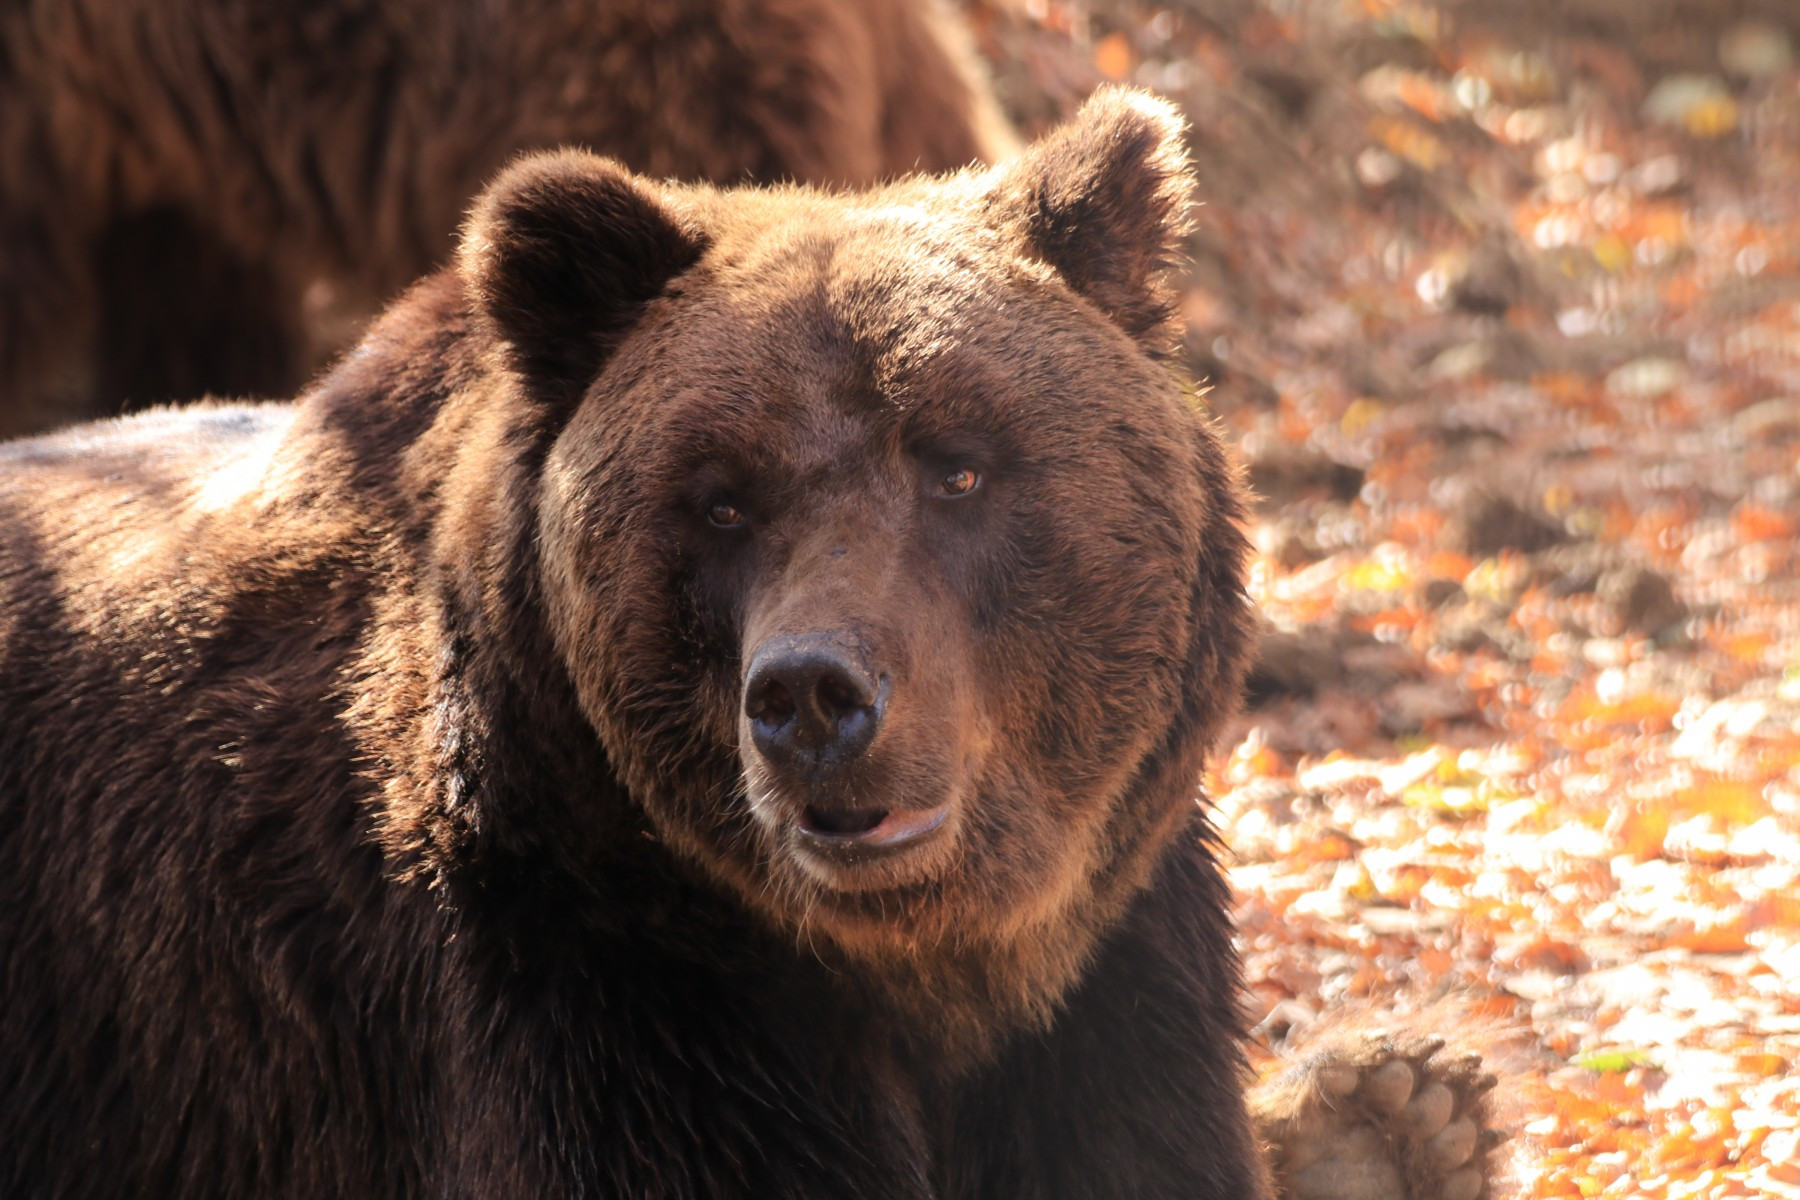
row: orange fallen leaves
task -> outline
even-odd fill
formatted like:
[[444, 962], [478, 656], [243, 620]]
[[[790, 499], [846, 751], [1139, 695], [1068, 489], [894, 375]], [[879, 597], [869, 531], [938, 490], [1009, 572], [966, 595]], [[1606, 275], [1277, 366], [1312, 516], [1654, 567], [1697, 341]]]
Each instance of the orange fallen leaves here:
[[1742, 541], [1784, 540], [1794, 537], [1796, 530], [1796, 520], [1793, 514], [1753, 502], [1740, 505], [1732, 512], [1732, 524], [1734, 531]]
[[1745, 1073], [1753, 1076], [1772, 1077], [1784, 1076], [1792, 1069], [1793, 1063], [1787, 1056], [1771, 1051], [1762, 1050], [1744, 1052], [1737, 1055], [1737, 1063]]
[[1728, 910], [1697, 914], [1671, 923], [1662, 940], [1665, 945], [1702, 953], [1733, 953], [1749, 949], [1749, 917], [1745, 912]]
[[1721, 630], [1714, 643], [1728, 655], [1742, 662], [1753, 664], [1759, 662], [1764, 654], [1775, 642], [1774, 634], [1764, 631], [1749, 631]]
[[1702, 778], [1690, 787], [1676, 793], [1672, 801], [1681, 812], [1714, 817], [1728, 826], [1748, 824], [1769, 813], [1769, 806], [1761, 786], [1741, 779], [1721, 778]]
[[1123, 81], [1129, 78], [1136, 66], [1137, 55], [1127, 34], [1116, 32], [1101, 39], [1094, 46], [1093, 59], [1095, 67], [1105, 78], [1115, 81]]
[[1450, 151], [1442, 140], [1412, 120], [1378, 114], [1369, 119], [1369, 133], [1376, 142], [1399, 157], [1426, 171], [1431, 171], [1448, 164], [1451, 159]]
[[1619, 845], [1621, 852], [1641, 862], [1661, 857], [1671, 821], [1669, 812], [1663, 807], [1639, 803], [1635, 803], [1617, 810], [1607, 827], [1607, 832]]

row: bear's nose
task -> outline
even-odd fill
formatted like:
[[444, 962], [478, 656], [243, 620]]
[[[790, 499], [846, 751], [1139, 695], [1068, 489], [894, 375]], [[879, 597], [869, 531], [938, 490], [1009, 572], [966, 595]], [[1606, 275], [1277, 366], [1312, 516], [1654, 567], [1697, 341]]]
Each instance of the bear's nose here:
[[744, 707], [755, 746], [768, 761], [780, 766], [814, 770], [848, 763], [866, 750], [877, 732], [885, 706], [885, 687], [829, 634], [806, 634], [768, 639], [752, 657], [744, 694]]

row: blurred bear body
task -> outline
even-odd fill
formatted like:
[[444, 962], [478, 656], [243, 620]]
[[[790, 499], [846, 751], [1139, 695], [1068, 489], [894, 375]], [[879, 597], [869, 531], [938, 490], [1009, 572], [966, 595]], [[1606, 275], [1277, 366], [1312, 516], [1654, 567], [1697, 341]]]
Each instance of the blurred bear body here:
[[932, 0], [537, 0], [505, 5], [341, 0], [295, 6], [274, 0], [87, 0], [32, 2], [0, 11], [0, 331], [0, 436], [153, 402], [215, 395], [290, 395], [344, 330], [450, 254], [456, 223], [480, 185], [518, 151], [567, 144], [591, 147], [655, 178], [860, 185], [914, 171], [951, 169], [1007, 151], [1010, 136], [952, 16]]

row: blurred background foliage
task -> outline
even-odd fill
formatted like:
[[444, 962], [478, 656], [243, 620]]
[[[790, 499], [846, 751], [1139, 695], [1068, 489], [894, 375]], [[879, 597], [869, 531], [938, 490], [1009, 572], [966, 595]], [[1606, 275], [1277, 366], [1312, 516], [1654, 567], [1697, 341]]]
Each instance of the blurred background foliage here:
[[1524, 1032], [1497, 1048], [1520, 1131], [1515, 1162], [1521, 1196], [1800, 1197], [1800, 161], [1800, 7], [1787, 0], [1196, 0], [1171, 4], [973, 0], [965, 6], [1007, 106], [1035, 133], [1105, 79], [1147, 85], [1186, 107], [1204, 200], [1185, 295], [1185, 366], [1242, 449], [1260, 502], [1255, 592], [1269, 625], [1252, 704], [1213, 783], [1231, 846], [1257, 1027], [1270, 1047], [1342, 1001], [1397, 992], [1402, 1005], [1449, 993], [1475, 1018]]

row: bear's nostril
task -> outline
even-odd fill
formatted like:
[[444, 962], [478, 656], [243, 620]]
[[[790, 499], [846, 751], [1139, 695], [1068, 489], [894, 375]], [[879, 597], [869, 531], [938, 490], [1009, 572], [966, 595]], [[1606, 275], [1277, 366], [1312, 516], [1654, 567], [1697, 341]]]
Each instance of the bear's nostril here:
[[817, 700], [822, 713], [840, 719], [866, 707], [867, 701], [855, 691], [850, 683], [838, 675], [826, 674], [818, 681]]
[[784, 724], [793, 716], [795, 709], [793, 698], [786, 688], [779, 681], [770, 681], [746, 708], [752, 719], [777, 727]]

